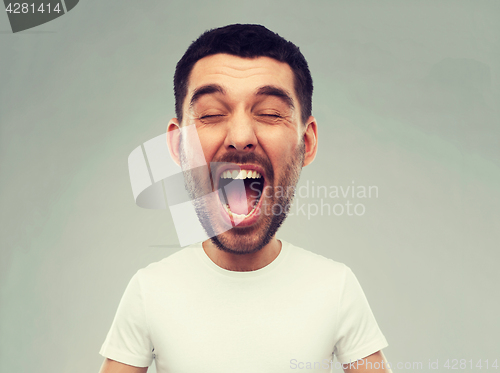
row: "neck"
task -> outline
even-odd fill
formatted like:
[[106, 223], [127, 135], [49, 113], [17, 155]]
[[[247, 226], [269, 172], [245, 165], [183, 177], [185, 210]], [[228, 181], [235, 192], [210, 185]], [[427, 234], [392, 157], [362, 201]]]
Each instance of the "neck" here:
[[274, 236], [268, 244], [258, 251], [246, 254], [235, 254], [223, 251], [214, 245], [210, 240], [204, 241], [202, 245], [205, 252], [210, 259], [221, 268], [232, 271], [237, 271], [241, 272], [246, 271], [253, 271], [264, 267], [271, 263], [280, 254], [282, 243]]

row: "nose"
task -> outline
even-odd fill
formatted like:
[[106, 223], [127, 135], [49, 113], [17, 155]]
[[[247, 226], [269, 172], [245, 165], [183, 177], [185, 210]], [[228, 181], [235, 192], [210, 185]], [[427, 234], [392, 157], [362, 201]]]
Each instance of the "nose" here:
[[246, 152], [254, 150], [257, 145], [257, 138], [255, 132], [254, 124], [251, 118], [248, 114], [242, 113], [234, 116], [228, 124], [229, 127], [225, 141], [225, 145], [227, 149], [233, 149]]

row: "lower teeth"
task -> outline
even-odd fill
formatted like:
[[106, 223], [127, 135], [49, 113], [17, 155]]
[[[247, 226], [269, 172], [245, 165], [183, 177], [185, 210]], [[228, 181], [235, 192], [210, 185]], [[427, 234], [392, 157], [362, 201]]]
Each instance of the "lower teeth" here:
[[255, 205], [249, 213], [245, 215], [246, 214], [238, 214], [231, 211], [228, 204], [225, 204], [224, 206], [226, 210], [232, 218], [233, 217], [240, 219], [243, 219], [247, 217], [253, 213], [255, 209]]

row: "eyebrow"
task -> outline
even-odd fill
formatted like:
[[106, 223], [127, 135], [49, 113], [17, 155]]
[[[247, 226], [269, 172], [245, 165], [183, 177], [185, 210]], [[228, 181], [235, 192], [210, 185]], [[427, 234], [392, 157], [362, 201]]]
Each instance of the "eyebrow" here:
[[266, 86], [261, 87], [257, 90], [256, 95], [271, 96], [277, 97], [279, 98], [287, 104], [291, 109], [295, 108], [292, 97], [289, 92], [279, 87], [274, 86], [270, 85], [266, 85]]
[[[256, 94], [258, 96], [272, 96], [280, 98], [283, 101], [292, 109], [296, 108], [295, 107], [291, 95], [285, 90], [279, 87], [270, 85], [266, 85], [257, 89]], [[226, 93], [225, 89], [221, 85], [215, 84], [208, 84], [195, 89], [192, 96], [190, 100], [190, 107], [193, 107], [195, 104], [202, 96], [211, 94], [218, 93], [225, 95]]]
[[190, 100], [190, 107], [192, 107], [202, 96], [217, 93], [224, 94], [222, 95], [226, 94], [226, 93], [225, 89], [221, 86], [217, 84], [209, 84], [197, 88], [195, 89], [193, 94]]

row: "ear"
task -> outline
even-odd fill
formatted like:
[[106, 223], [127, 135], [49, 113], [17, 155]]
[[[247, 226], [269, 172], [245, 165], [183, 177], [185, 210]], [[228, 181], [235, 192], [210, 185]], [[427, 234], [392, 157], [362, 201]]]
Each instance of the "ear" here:
[[167, 143], [169, 150], [170, 154], [172, 158], [176, 164], [180, 165], [180, 126], [177, 118], [172, 118], [168, 125], [167, 130]]
[[315, 118], [312, 116], [310, 116], [307, 121], [305, 127], [306, 127], [303, 135], [304, 137], [305, 150], [304, 157], [303, 167], [306, 166], [312, 162], [316, 156], [318, 143], [317, 124]]

